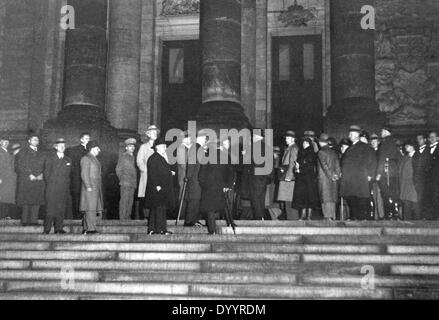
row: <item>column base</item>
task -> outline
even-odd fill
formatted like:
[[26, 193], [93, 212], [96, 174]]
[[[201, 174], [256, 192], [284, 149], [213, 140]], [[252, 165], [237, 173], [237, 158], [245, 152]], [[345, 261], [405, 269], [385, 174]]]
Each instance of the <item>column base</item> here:
[[250, 128], [252, 127], [241, 106], [235, 102], [221, 101], [213, 101], [211, 102], [203, 103], [196, 118], [197, 122], [197, 128], [209, 128], [218, 131], [221, 129], [230, 129], [232, 128], [240, 130], [244, 128]]

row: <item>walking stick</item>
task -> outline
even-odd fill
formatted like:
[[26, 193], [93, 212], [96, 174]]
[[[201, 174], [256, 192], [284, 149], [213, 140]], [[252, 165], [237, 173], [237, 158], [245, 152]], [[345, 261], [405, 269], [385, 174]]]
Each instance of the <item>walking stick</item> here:
[[342, 196], [341, 198], [341, 213], [340, 211], [341, 215], [341, 221], [342, 221], [346, 220], [344, 218], [344, 201]]
[[224, 195], [226, 206], [226, 211], [225, 209], [226, 215], [226, 221], [228, 226], [231, 226], [233, 231], [234, 235], [236, 235], [236, 225], [234, 222], [233, 217], [229, 203], [229, 199], [228, 194], [229, 191], [226, 191], [223, 193]]
[[178, 225], [178, 221], [180, 220], [181, 213], [184, 200], [187, 184], [188, 180], [185, 177], [183, 187], [180, 198], [179, 205], [178, 215], [176, 221], [176, 225]]

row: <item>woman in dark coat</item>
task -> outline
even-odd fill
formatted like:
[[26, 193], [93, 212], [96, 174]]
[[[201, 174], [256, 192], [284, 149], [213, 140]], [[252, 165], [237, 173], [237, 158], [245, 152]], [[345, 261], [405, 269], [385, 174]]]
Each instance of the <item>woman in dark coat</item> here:
[[297, 162], [298, 162], [296, 180], [296, 185], [294, 190], [293, 203], [293, 207], [301, 211], [301, 220], [305, 219], [312, 220], [312, 209], [318, 209], [319, 205], [319, 199], [317, 179], [317, 155], [313, 149], [311, 139], [305, 138], [302, 142], [302, 147], [299, 151]]
[[173, 210], [176, 205], [174, 190], [174, 178], [175, 174], [168, 162], [166, 151], [167, 147], [164, 139], [161, 138], [155, 142], [155, 152], [149, 158], [147, 162], [147, 170], [148, 174], [147, 179], [145, 206], [151, 210], [148, 223], [148, 234], [163, 234], [168, 235], [173, 233], [167, 231], [167, 210]]
[[216, 164], [209, 163], [201, 166], [199, 174], [199, 181], [202, 191], [201, 195], [200, 210], [207, 223], [209, 233], [214, 235], [216, 227], [216, 223], [215, 221], [221, 211], [225, 210], [226, 206], [225, 195], [225, 191], [232, 189], [234, 180], [234, 173], [233, 166], [229, 164], [219, 164], [221, 150], [217, 149], [217, 158], [218, 160]]

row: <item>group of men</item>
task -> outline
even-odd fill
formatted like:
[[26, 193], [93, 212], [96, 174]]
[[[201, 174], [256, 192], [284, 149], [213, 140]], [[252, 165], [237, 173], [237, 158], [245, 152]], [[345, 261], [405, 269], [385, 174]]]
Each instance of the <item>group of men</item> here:
[[[431, 132], [428, 137], [418, 134], [416, 142], [408, 141], [401, 145], [392, 136], [391, 129], [386, 127], [381, 130], [381, 139], [376, 135], [369, 136], [359, 127], [354, 125], [349, 128], [349, 141], [343, 140], [339, 150], [334, 140], [324, 133], [317, 139], [312, 131], [305, 131], [303, 145], [297, 146], [295, 133], [289, 130], [285, 136], [287, 146], [279, 160], [277, 180], [278, 184], [277, 195], [271, 202], [283, 202], [284, 219], [295, 219], [293, 212], [297, 188], [305, 188], [305, 204], [314, 190], [305, 172], [314, 172], [312, 159], [315, 159], [315, 180], [320, 202], [319, 209], [327, 219], [335, 219], [339, 207], [342, 219], [348, 211], [350, 219], [362, 220], [374, 218], [371, 212], [375, 211], [375, 218], [401, 218], [412, 220], [439, 218], [439, 138], [437, 132]], [[254, 163], [234, 165], [219, 162], [202, 164], [197, 160], [200, 150], [206, 154], [214, 152], [217, 159], [231, 157], [230, 140], [218, 141], [208, 141], [206, 134], [199, 130], [195, 141], [186, 133], [177, 151], [177, 166], [171, 165], [168, 158], [167, 143], [160, 135], [160, 130], [155, 126], [150, 126], [146, 132], [146, 141], [135, 154], [137, 141], [133, 138], [126, 139], [124, 152], [120, 154], [116, 169], [120, 187], [119, 217], [122, 221], [131, 218], [136, 191], [144, 217], [148, 219], [148, 233], [153, 234], [170, 234], [166, 227], [166, 220], [172, 210], [182, 216], [186, 227], [202, 226], [201, 219], [206, 220], [209, 233], [214, 234], [216, 230], [215, 221], [221, 213], [229, 212], [228, 219], [239, 210], [239, 218], [261, 220], [265, 217], [267, 186], [274, 182], [273, 173], [257, 174], [258, 165]], [[65, 139], [55, 141], [52, 152], [44, 153], [39, 149], [39, 138], [35, 134], [29, 137], [27, 146], [14, 155], [8, 152], [9, 138], [0, 138], [0, 211], [7, 212], [16, 204], [22, 208], [22, 225], [37, 225], [40, 206], [45, 205], [44, 233], [49, 233], [53, 225], [56, 233], [65, 233], [63, 226], [64, 215], [70, 203], [74, 219], [83, 219], [83, 234], [97, 233], [97, 220], [104, 210], [102, 186], [102, 171], [98, 156], [101, 150], [97, 141], [91, 141], [89, 133], [80, 135], [80, 145], [67, 149]], [[263, 137], [253, 133], [251, 145], [259, 150], [265, 150]], [[301, 152], [309, 146], [307, 153], [316, 157], [301, 157]], [[242, 148], [241, 157], [247, 151]], [[305, 211], [312, 207], [304, 205]], [[239, 201], [235, 207], [237, 197]]]
[[[313, 143], [314, 150], [317, 154], [315, 182], [318, 188], [323, 216], [332, 220], [336, 218], [337, 208], [341, 219], [362, 220], [378, 219], [434, 220], [439, 218], [439, 163], [438, 132], [432, 132], [427, 136], [421, 134], [417, 135], [416, 140], [409, 140], [401, 143], [392, 136], [392, 130], [388, 127], [381, 128], [381, 137], [375, 134], [370, 135], [354, 124], [349, 130], [349, 138], [341, 141], [339, 149], [334, 139], [329, 138], [327, 134], [322, 134], [318, 140], [310, 130], [304, 133], [305, 138], [310, 138]], [[286, 217], [290, 217], [295, 194], [293, 190], [303, 177], [299, 172], [297, 160], [302, 146], [297, 146], [294, 132], [290, 131], [286, 135], [287, 146], [279, 166], [280, 174], [277, 200], [285, 204]]]

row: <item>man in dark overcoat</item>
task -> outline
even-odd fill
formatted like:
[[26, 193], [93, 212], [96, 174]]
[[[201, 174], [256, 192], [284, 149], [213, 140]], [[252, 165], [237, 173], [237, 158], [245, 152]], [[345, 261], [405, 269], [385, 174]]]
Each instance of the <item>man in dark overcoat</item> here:
[[176, 203], [174, 188], [174, 179], [175, 173], [172, 169], [169, 163], [168, 157], [166, 151], [168, 147], [164, 138], [159, 138], [155, 143], [155, 151], [149, 158], [147, 162], [147, 169], [148, 175], [147, 180], [145, 206], [151, 210], [148, 223], [148, 234], [159, 234], [168, 235], [173, 234], [167, 230], [167, 211], [175, 209]]
[[0, 218], [10, 217], [14, 216], [15, 206], [15, 200], [17, 177], [14, 168], [14, 156], [8, 152], [8, 147], [10, 142], [8, 137], [2, 137], [0, 140]]
[[428, 175], [428, 182], [427, 180], [428, 191], [429, 211], [430, 219], [435, 220], [439, 219], [439, 137], [438, 132], [434, 131], [429, 134], [430, 150], [430, 167]]
[[134, 195], [137, 185], [137, 171], [135, 165], [134, 150], [135, 152], [136, 141], [134, 138], [130, 138], [125, 141], [125, 152], [119, 156], [118, 162], [116, 168], [116, 173], [119, 180], [120, 190], [119, 215], [119, 220], [129, 220], [132, 212], [133, 205], [134, 199]]
[[81, 192], [81, 167], [80, 163], [83, 156], [84, 156], [88, 153], [87, 149], [87, 145], [90, 140], [90, 133], [82, 133], [80, 136], [80, 144], [76, 146], [69, 148], [65, 151], [66, 156], [70, 158], [72, 162], [71, 179], [71, 184], [70, 188], [72, 207], [72, 211], [73, 219], [81, 219], [82, 215], [79, 209], [80, 204]]
[[63, 228], [64, 217], [67, 209], [67, 205], [70, 192], [70, 179], [72, 164], [71, 159], [64, 154], [65, 150], [65, 139], [58, 139], [54, 145], [55, 151], [50, 152], [47, 156], [45, 161], [44, 174], [46, 185], [46, 215], [44, 221], [44, 233], [49, 234], [53, 223], [54, 225], [55, 233], [60, 234], [66, 233]]
[[399, 199], [399, 179], [398, 170], [400, 162], [403, 158], [396, 140], [392, 136], [390, 128], [384, 127], [381, 131], [381, 142], [378, 148], [378, 158], [376, 179], [380, 188], [384, 206], [384, 211], [386, 219], [398, 218], [397, 212], [395, 210], [395, 202], [398, 203]]
[[318, 183], [320, 199], [322, 204], [322, 209], [324, 218], [330, 220], [335, 220], [336, 216], [336, 205], [338, 201], [338, 182], [341, 176], [341, 171], [339, 158], [336, 152], [329, 147], [329, 136], [323, 133], [320, 137], [319, 142], [320, 150], [318, 153], [318, 160], [317, 164], [318, 172]]
[[226, 210], [226, 193], [231, 190], [232, 190], [235, 176], [233, 166], [230, 164], [221, 164], [220, 160], [221, 158], [221, 148], [216, 149], [216, 163], [208, 163], [200, 166], [199, 181], [201, 188], [201, 194], [200, 211], [205, 218], [209, 234], [216, 234], [216, 220], [222, 211]]
[[413, 169], [413, 178], [414, 186], [418, 197], [419, 207], [420, 205], [421, 218], [428, 219], [428, 207], [426, 199], [426, 190], [431, 159], [430, 150], [429, 146], [427, 144], [427, 138], [424, 134], [419, 134], [416, 139], [417, 141], [417, 148], [414, 155], [412, 159]]
[[40, 206], [45, 205], [45, 197], [44, 168], [45, 156], [39, 149], [39, 137], [35, 135], [29, 136], [29, 137], [27, 146], [20, 150], [16, 157], [15, 168], [17, 175], [17, 205], [22, 206], [22, 225], [38, 225], [38, 217]]
[[342, 163], [341, 196], [347, 200], [350, 211], [351, 219], [362, 220], [370, 219], [369, 213], [370, 211], [370, 198], [371, 192], [369, 183], [375, 175], [376, 169], [376, 158], [373, 149], [369, 146], [360, 141], [360, 135], [362, 131], [359, 126], [350, 126], [349, 138], [353, 143], [346, 151], [343, 156]]
[[83, 223], [83, 234], [94, 234], [98, 233], [96, 229], [97, 225], [97, 219], [98, 215], [102, 215], [104, 208], [103, 202], [102, 181], [102, 167], [97, 157], [101, 151], [97, 141], [90, 141], [87, 145], [88, 154], [81, 159], [81, 181], [82, 179], [80, 206], [79, 211], [84, 212]]

